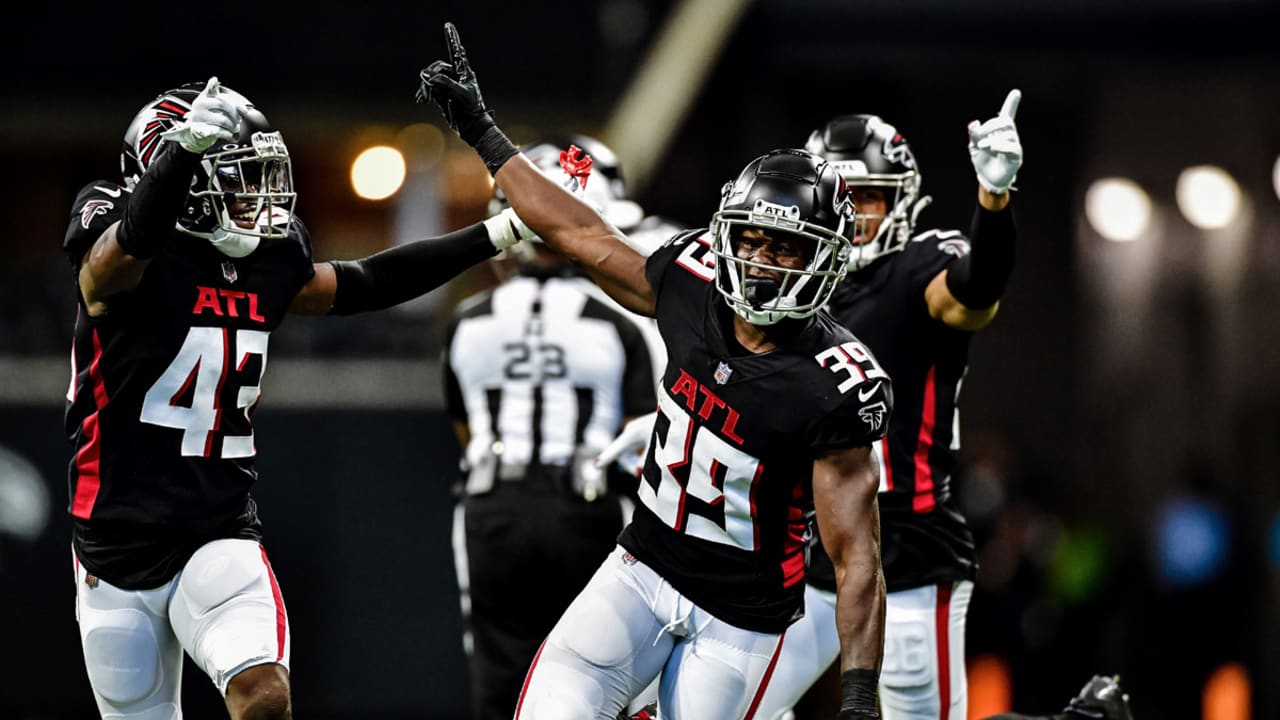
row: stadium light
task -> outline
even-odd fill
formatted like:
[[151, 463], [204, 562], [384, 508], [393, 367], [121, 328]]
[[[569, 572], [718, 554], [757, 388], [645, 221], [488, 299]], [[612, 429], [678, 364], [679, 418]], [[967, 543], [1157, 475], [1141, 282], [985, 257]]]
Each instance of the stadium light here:
[[1186, 219], [1196, 227], [1207, 230], [1219, 229], [1230, 225], [1237, 217], [1241, 208], [1241, 190], [1231, 175], [1221, 168], [1209, 165], [1186, 168], [1179, 176], [1176, 187], [1176, 199], [1178, 207]]
[[397, 149], [387, 146], [374, 146], [362, 151], [353, 162], [351, 169], [351, 180], [353, 188], [358, 196], [370, 200], [382, 200], [394, 195], [401, 187], [406, 177], [406, 165], [404, 157]]
[[1280, 198], [1280, 156], [1278, 156], [1273, 167], [1273, 174], [1272, 178], [1273, 182], [1273, 186], [1278, 198]]
[[1086, 192], [1085, 201], [1085, 214], [1090, 224], [1099, 235], [1108, 240], [1123, 242], [1135, 240], [1148, 230], [1151, 222], [1152, 206], [1148, 194], [1136, 183], [1129, 179], [1113, 177], [1095, 180]]

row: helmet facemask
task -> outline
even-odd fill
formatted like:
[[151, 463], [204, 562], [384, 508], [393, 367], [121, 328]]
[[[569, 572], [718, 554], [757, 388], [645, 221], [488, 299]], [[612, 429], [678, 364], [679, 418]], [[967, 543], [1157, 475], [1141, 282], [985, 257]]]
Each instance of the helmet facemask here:
[[[882, 189], [885, 194], [885, 211], [883, 215], [861, 212], [857, 214], [858, 232], [850, 262], [850, 270], [859, 270], [878, 258], [905, 248], [913, 233], [916, 216], [930, 200], [920, 196], [921, 176], [913, 154], [906, 141], [896, 128], [877, 116], [861, 114], [837, 117], [811, 134], [805, 149], [824, 158], [850, 186]], [[874, 235], [869, 237], [867, 230], [875, 220], [882, 220]]]
[[[835, 230], [803, 220], [798, 206], [783, 207], [763, 199], [757, 199], [750, 210], [722, 209], [713, 216], [711, 249], [716, 258], [715, 280], [717, 289], [735, 312], [754, 325], [773, 325], [786, 318], [805, 318], [814, 314], [826, 303], [835, 287], [844, 278], [850, 249], [848, 220], [842, 218]], [[749, 229], [764, 230], [770, 237], [789, 236], [799, 239], [805, 254], [803, 266], [795, 269], [738, 257], [738, 247], [744, 231]], [[779, 279], [764, 279], [750, 274], [752, 267], [764, 270]], [[726, 186], [726, 196], [731, 186]]]
[[198, 177], [191, 191], [187, 217], [179, 224], [182, 231], [207, 239], [222, 252], [232, 257], [244, 257], [253, 251], [262, 239], [275, 240], [287, 238], [291, 226], [296, 199], [288, 150], [279, 132], [253, 132], [247, 145], [236, 142], [222, 144], [205, 153], [202, 163], [203, 172]]
[[[855, 238], [849, 262], [849, 270], [859, 270], [880, 257], [903, 249], [910, 240], [914, 224], [913, 210], [918, 200], [921, 181], [919, 173], [914, 170], [899, 174], [866, 174], [864, 165], [858, 161], [835, 161], [830, 164], [839, 171], [848, 185], [861, 188], [877, 188], [883, 190], [885, 197], [885, 210], [884, 214], [864, 212], [865, 205], [860, 205], [855, 215]], [[876, 219], [882, 220], [874, 235], [869, 237], [868, 229]], [[857, 173], [860, 164], [864, 173]]]

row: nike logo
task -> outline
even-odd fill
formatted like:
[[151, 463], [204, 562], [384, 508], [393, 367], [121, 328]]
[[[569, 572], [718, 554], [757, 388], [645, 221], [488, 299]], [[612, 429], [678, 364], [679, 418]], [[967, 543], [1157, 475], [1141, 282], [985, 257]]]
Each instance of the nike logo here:
[[870, 387], [866, 393], [860, 387], [857, 392], [858, 398], [860, 402], [865, 402], [873, 396], [878, 390], [880, 386], [878, 383]]
[[104, 193], [114, 198], [118, 198], [121, 194], [121, 190], [117, 188], [108, 188], [100, 186], [94, 186], [94, 190], [95, 189]]

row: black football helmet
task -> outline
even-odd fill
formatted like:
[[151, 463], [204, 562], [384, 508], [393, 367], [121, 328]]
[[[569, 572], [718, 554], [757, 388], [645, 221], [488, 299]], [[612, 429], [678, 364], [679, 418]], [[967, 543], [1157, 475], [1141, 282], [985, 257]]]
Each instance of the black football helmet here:
[[[851, 186], [884, 188], [886, 193], [886, 212], [883, 216], [859, 212], [857, 238], [850, 261], [850, 269], [858, 270], [881, 256], [903, 249], [912, 236], [916, 216], [931, 199], [920, 197], [921, 177], [914, 156], [902, 135], [893, 127], [876, 115], [856, 114], [837, 117], [818, 130], [812, 132], [806, 146], [807, 150], [825, 159]], [[883, 218], [875, 237], [867, 238], [865, 231], [868, 221]]]
[[[804, 150], [785, 149], [773, 151], [750, 162], [735, 180], [725, 185], [718, 211], [714, 214], [711, 227], [716, 286], [733, 310], [753, 324], [770, 325], [787, 318], [804, 318], [813, 315], [826, 303], [837, 284], [843, 279], [852, 247], [855, 219], [854, 203], [843, 178], [822, 159]], [[736, 250], [743, 229], [758, 228], [774, 234], [785, 233], [802, 239], [806, 251], [804, 267], [798, 269], [762, 264], [737, 257]], [[762, 293], [750, 286], [747, 269], [753, 265], [782, 274], [778, 285]]]
[[[216, 143], [204, 153], [200, 168], [194, 176], [187, 203], [179, 217], [177, 230], [206, 239], [228, 255], [240, 257], [252, 251], [261, 239], [281, 239], [288, 236], [296, 200], [289, 154], [282, 137], [248, 99], [224, 86], [220, 92], [233, 97], [242, 115], [237, 137]], [[122, 179], [127, 187], [133, 188], [164, 142], [162, 135], [182, 122], [205, 84], [198, 82], [167, 91], [150, 102], [135, 116], [125, 135], [121, 159]]]

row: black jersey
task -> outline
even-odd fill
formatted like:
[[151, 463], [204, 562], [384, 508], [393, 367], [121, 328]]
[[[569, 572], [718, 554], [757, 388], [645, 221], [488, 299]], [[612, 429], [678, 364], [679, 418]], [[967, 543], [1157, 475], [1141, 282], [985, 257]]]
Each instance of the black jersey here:
[[714, 261], [707, 238], [695, 232], [678, 236], [650, 255], [646, 270], [655, 297], [658, 326], [670, 355], [659, 395], [659, 411], [639, 490], [640, 504], [619, 542], [631, 553], [651, 566], [686, 597], [726, 622], [753, 631], [780, 632], [802, 612], [813, 459], [827, 450], [870, 445], [884, 433], [894, 401], [889, 380], [865, 346], [825, 312], [819, 312], [804, 332], [772, 351], [753, 355], [740, 347], [733, 336], [731, 311], [712, 283]]
[[[886, 437], [875, 445], [881, 464], [881, 492], [879, 500], [882, 529], [882, 563], [889, 592], [956, 580], [972, 579], [976, 567], [972, 535], [951, 498], [950, 481], [956, 466], [955, 452], [958, 448], [958, 396], [966, 369], [971, 332], [958, 331], [930, 317], [924, 289], [939, 272], [969, 251], [969, 242], [960, 232], [934, 230], [917, 235], [901, 252], [881, 258], [862, 270], [849, 274], [835, 292], [827, 309], [873, 349], [894, 382], [895, 408]], [[811, 583], [834, 590], [834, 571], [819, 547], [811, 567]]]
[[[279, 325], [295, 295], [313, 274], [308, 233], [297, 221], [287, 239], [263, 244], [246, 258], [233, 259], [219, 253], [208, 242], [177, 232], [147, 267], [137, 287], [111, 299], [106, 314], [91, 319], [81, 298], [74, 339], [73, 376], [66, 413], [66, 432], [75, 449], [67, 477], [77, 553], [90, 572], [125, 588], [153, 587], [168, 580], [200, 543], [219, 536], [256, 537], [257, 521], [249, 495], [256, 453], [251, 417], [259, 399], [261, 378], [266, 366], [269, 333]], [[122, 218], [132, 193], [114, 182], [100, 181], [82, 188], [75, 202], [63, 247], [76, 273], [85, 254], [108, 226]]]

